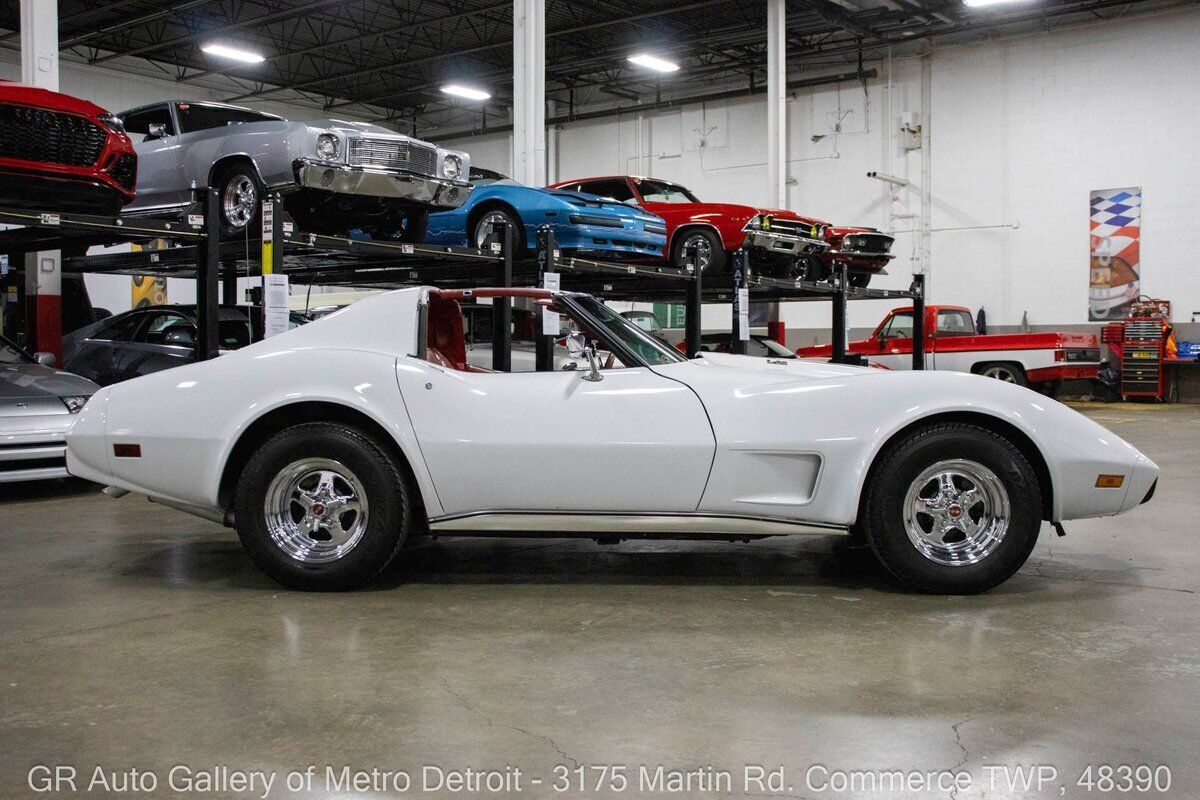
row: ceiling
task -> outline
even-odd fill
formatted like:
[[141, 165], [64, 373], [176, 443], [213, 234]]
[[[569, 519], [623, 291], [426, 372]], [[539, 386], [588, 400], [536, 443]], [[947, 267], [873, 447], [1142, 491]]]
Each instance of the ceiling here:
[[[179, 97], [186, 97], [188, 85], [218, 90], [227, 101], [251, 106], [266, 101], [286, 102], [415, 128], [429, 137], [504, 124], [512, 89], [512, 3], [496, 0], [59, 0], [60, 40], [66, 59], [122, 69], [152, 65], [158, 75], [179, 81]], [[546, 87], [561, 113], [586, 106], [625, 105], [700, 94], [719, 88], [762, 86], [766, 64], [766, 0], [546, 0]], [[788, 62], [791, 73], [843, 72], [889, 51], [905, 54], [927, 39], [953, 40], [1040, 29], [1178, 4], [1165, 0], [1040, 0], [974, 9], [957, 0], [789, 0], [787, 7]], [[684, 68], [662, 79], [625, 61], [628, 55], [645, 50], [675, 58]], [[206, 55], [199, 47], [212, 41], [254, 50], [267, 56], [262, 64], [244, 65]], [[447, 98], [438, 88], [453, 79], [481, 86], [494, 95], [485, 106]], [[0, 28], [16, 30], [19, 18], [19, 0], [0, 0]], [[0, 35], [0, 47], [17, 47], [16, 35]]]

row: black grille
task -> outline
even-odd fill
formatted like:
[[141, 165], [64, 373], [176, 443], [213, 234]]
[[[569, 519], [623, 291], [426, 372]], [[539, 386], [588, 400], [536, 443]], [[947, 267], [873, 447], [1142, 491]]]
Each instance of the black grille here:
[[136, 181], [137, 161], [136, 155], [132, 154], [126, 154], [118, 158], [109, 171], [112, 178], [119, 184], [127, 189], [133, 189]]
[[80, 117], [68, 114], [21, 106], [0, 105], [0, 157], [81, 167], [95, 164], [102, 151], [107, 135], [102, 128]]
[[894, 238], [886, 235], [875, 233], [858, 233], [845, 236], [841, 250], [848, 252], [878, 253], [883, 254], [889, 253]]

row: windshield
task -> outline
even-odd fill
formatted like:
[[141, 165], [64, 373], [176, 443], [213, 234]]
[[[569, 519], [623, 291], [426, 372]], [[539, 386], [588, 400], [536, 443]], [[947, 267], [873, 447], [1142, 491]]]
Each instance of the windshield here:
[[33, 362], [22, 350], [12, 343], [0, 336], [0, 363], [19, 364], [26, 364]]
[[658, 319], [654, 314], [647, 312], [635, 312], [624, 312], [622, 315], [643, 330], [650, 333], [662, 333], [662, 327]]
[[655, 339], [632, 322], [606, 306], [595, 298], [589, 296], [573, 295], [569, 299], [601, 323], [612, 336], [623, 344], [649, 365], [659, 365], [682, 362], [687, 360], [681, 353]]
[[474, 186], [485, 186], [494, 184], [505, 185], [521, 185], [520, 183], [500, 173], [487, 169], [475, 167], [471, 167], [469, 171], [469, 183]]
[[682, 186], [664, 181], [649, 179], [633, 179], [642, 197], [644, 202], [675, 203], [696, 203], [701, 202], [689, 190]]
[[216, 128], [239, 123], [281, 120], [276, 116], [244, 109], [220, 106], [180, 103], [177, 107], [181, 130], [185, 133]]

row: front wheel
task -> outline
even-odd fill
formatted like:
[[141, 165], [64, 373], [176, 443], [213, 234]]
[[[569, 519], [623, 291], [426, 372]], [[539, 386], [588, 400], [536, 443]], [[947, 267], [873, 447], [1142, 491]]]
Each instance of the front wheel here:
[[1025, 563], [1036, 542], [1041, 523], [1041, 492], [1035, 473], [1020, 451], [1008, 440], [991, 431], [965, 423], [948, 423], [921, 428], [889, 447], [872, 473], [860, 512], [860, 526], [871, 549], [890, 574], [905, 586], [927, 593], [967, 594], [985, 591], [1005, 581]]
[[342, 590], [358, 587], [380, 573], [396, 557], [411, 527], [412, 511], [409, 487], [394, 459], [373, 440], [354, 428], [329, 423], [307, 423], [288, 428], [266, 441], [249, 461], [243, 471], [235, 504], [235, 521], [239, 538], [256, 565], [281, 584], [301, 590]]
[[470, 245], [481, 250], [486, 250], [494, 243], [499, 243], [500, 239], [494, 231], [494, 224], [503, 223], [508, 226], [514, 251], [514, 256], [519, 256], [525, 252], [525, 232], [520, 220], [514, 213], [505, 208], [498, 207], [487, 210], [476, 220], [468, 232]]
[[220, 213], [220, 230], [223, 238], [239, 238], [257, 233], [261, 224], [261, 209], [263, 189], [255, 171], [250, 165], [234, 163], [220, 169], [213, 179], [212, 185], [218, 194]]
[[724, 272], [727, 261], [727, 254], [720, 238], [715, 231], [704, 228], [686, 230], [677, 236], [672, 248], [671, 261], [676, 268], [685, 269], [689, 266], [689, 254], [693, 247], [695, 250], [696, 267], [705, 278]]

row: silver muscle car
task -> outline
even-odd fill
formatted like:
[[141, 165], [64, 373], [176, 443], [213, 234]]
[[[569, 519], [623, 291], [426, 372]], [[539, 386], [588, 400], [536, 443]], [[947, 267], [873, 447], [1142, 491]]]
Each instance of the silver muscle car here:
[[89, 380], [48, 366], [54, 359], [48, 354], [39, 354], [36, 358], [5, 338], [0, 337], [0, 483], [68, 477], [65, 464], [65, 434], [90, 396], [101, 388]]
[[419, 242], [423, 239], [428, 213], [460, 207], [472, 190], [468, 183], [469, 155], [449, 150], [371, 124], [328, 119], [294, 122], [270, 114], [217, 103], [171, 101], [139, 107], [119, 114], [138, 154], [137, 196], [123, 213], [159, 215], [179, 212], [191, 201], [191, 187], [213, 187], [220, 195], [222, 233], [228, 237], [257, 232], [263, 192], [285, 192], [285, 206], [302, 230], [339, 235], [357, 229], [375, 236]]

